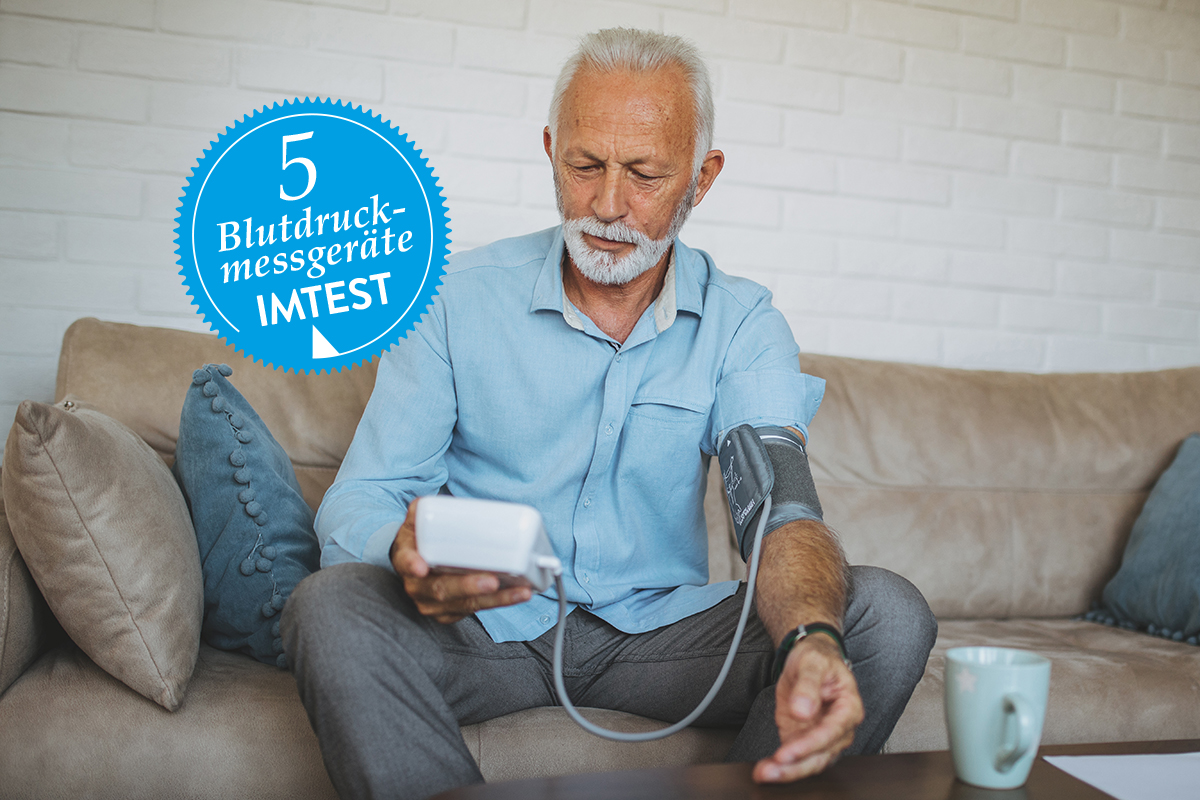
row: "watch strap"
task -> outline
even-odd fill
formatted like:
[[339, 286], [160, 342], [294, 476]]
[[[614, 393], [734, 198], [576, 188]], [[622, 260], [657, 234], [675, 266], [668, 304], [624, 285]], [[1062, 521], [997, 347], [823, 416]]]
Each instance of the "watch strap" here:
[[772, 672], [772, 682], [776, 682], [783, 670], [787, 657], [796, 644], [811, 635], [817, 633], [823, 633], [831, 637], [838, 646], [843, 661], [849, 668], [850, 662], [847, 655], [843, 636], [835, 627], [826, 623], [817, 622], [809, 624], [801, 624], [791, 631], [784, 637], [776, 651]]

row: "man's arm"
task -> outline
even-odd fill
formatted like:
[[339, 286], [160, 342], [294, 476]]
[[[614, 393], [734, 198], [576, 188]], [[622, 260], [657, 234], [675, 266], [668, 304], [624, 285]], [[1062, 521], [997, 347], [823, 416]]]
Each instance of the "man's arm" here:
[[[770, 293], [762, 289], [728, 347], [716, 389], [712, 420], [713, 430], [727, 432], [745, 424], [753, 427], [788, 426], [807, 445], [807, 424], [813, 419], [824, 395], [824, 380], [801, 373], [798, 349], [785, 318], [770, 304]], [[812, 634], [792, 648], [776, 687], [776, 718], [782, 744], [777, 753], [756, 765], [754, 776], [759, 781], [788, 781], [821, 771], [849, 744], [864, 713], [853, 674], [843, 663], [836, 642], [828, 635]], [[756, 587], [756, 611], [776, 645], [797, 625], [824, 622], [841, 631], [847, 596], [845, 559], [835, 537], [821, 522], [799, 519], [780, 526], [764, 538]], [[756, 520], [748, 520], [742, 536], [753, 536]], [[719, 452], [719, 435], [713, 441], [712, 453]]]
[[449, 479], [446, 457], [458, 416], [457, 397], [447, 343], [444, 304], [453, 291], [453, 275], [448, 273], [427, 317], [380, 358], [375, 386], [333, 486], [326, 493], [316, 519], [316, 531], [322, 547], [322, 567], [345, 561], [360, 561], [394, 569], [420, 612], [446, 624], [478, 610], [526, 601], [532, 594], [524, 586], [500, 590], [498, 577], [491, 573], [452, 574], [431, 570], [415, 547], [415, 512], [420, 496], [437, 494]]
[[[754, 779], [769, 782], [794, 780], [822, 771], [852, 742], [855, 729], [863, 718], [863, 707], [853, 675], [843, 661], [838, 645], [831, 636], [814, 633], [792, 647], [776, 687], [776, 719], [782, 744], [772, 757], [761, 760], [754, 769]], [[786, 524], [764, 538], [756, 587], [756, 610], [776, 646], [799, 624], [827, 623], [841, 632], [847, 595], [847, 566], [837, 539], [822, 522], [802, 520]]]
[[483, 609], [524, 602], [533, 595], [527, 587], [500, 589], [498, 576], [488, 572], [450, 573], [431, 570], [415, 547], [415, 511], [421, 496], [436, 494], [448, 479], [445, 457], [458, 415], [452, 372], [446, 352], [440, 302], [436, 302], [430, 315], [380, 360], [375, 387], [333, 486], [327, 491], [316, 519], [317, 535], [322, 544], [322, 566], [355, 560], [393, 568], [420, 612], [446, 624]]

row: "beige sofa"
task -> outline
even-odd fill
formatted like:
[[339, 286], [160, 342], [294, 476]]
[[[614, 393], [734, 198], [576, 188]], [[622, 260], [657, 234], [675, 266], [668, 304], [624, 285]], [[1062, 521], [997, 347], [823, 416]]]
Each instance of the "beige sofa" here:
[[[812, 460], [827, 520], [841, 532], [851, 562], [887, 566], [914, 581], [940, 619], [940, 636], [926, 673], [886, 748], [891, 752], [946, 748], [941, 702], [943, 654], [949, 646], [992, 642], [1036, 650], [1054, 661], [1044, 741], [1051, 743], [1200, 737], [1200, 648], [1072, 619], [1087, 609], [1118, 566], [1125, 540], [1148, 491], [1185, 435], [1200, 429], [1200, 368], [1133, 374], [1035, 375], [964, 371], [806, 355], [804, 369], [828, 380], [827, 396], [812, 428]], [[0, 797], [330, 797], [334, 794], [289, 673], [203, 646], [181, 710], [169, 713], [108, 676], [63, 636], [31, 578], [0, 514]], [[290, 454], [308, 500], [314, 507], [332, 480], [373, 384], [372, 366], [327, 376], [286, 375], [253, 365], [206, 335], [87, 320], [77, 321], [64, 336], [56, 393], [82, 398], [132, 428], [166, 460], [172, 459], [183, 395], [194, 368], [208, 361], [232, 364], [233, 378]], [[558, 709], [526, 711], [464, 729], [463, 735], [489, 780], [721, 759], [732, 732], [692, 729], [662, 742], [641, 745], [613, 744], [578, 730]], [[712, 481], [708, 499], [713, 580], [741, 574], [718, 481]], [[596, 713], [608, 725], [642, 730], [660, 724], [612, 712]]]

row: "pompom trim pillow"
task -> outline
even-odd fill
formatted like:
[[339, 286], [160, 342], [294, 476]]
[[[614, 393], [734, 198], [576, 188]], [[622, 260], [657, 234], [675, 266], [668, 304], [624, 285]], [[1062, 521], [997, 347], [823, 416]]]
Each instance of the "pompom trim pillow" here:
[[203, 641], [220, 649], [244, 652], [261, 661], [284, 668], [287, 664], [280, 637], [278, 615], [296, 584], [319, 566], [319, 548], [313, 528], [313, 513], [303, 498], [290, 459], [250, 404], [228, 379], [233, 370], [226, 365], [208, 365], [195, 371], [182, 410], [174, 470], [191, 511], [200, 556], [204, 585]]

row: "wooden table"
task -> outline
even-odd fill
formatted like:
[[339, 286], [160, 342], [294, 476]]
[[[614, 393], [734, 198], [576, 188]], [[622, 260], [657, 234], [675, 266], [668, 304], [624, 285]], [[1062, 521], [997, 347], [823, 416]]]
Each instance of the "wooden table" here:
[[1173, 753], [1200, 751], [1200, 740], [1046, 746], [1041, 748], [1025, 787], [1004, 791], [978, 789], [955, 780], [949, 751], [846, 757], [822, 774], [793, 784], [765, 786], [751, 782], [751, 764], [719, 764], [587, 774], [504, 782], [464, 787], [438, 795], [435, 800], [709, 800], [801, 798], [814, 800], [1107, 800], [1110, 796], [1052, 766], [1040, 757], [1046, 755]]

